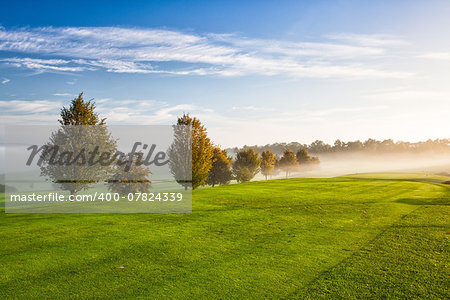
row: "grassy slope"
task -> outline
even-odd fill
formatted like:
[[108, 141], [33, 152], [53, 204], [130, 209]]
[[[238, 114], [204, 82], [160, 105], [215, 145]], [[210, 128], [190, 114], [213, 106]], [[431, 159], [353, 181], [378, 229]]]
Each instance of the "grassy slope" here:
[[310, 298], [340, 296], [385, 298], [390, 295], [398, 296], [447, 297], [449, 253], [448, 242], [449, 187], [440, 184], [393, 180], [336, 178], [332, 179], [295, 179], [258, 182], [194, 191], [193, 214], [106, 214], [102, 215], [0, 214], [0, 297], [64, 297], [68, 295], [83, 297], [145, 296], [162, 297], [306, 297]]

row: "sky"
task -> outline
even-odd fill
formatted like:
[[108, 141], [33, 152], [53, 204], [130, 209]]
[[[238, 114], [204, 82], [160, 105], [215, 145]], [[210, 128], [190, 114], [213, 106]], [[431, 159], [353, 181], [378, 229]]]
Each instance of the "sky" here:
[[180, 114], [189, 113], [202, 121], [214, 143], [226, 147], [284, 142], [310, 143], [317, 139], [332, 143], [338, 138], [345, 141], [370, 138], [415, 141], [449, 137], [450, 113], [450, 1], [337, 1], [76, 1], [40, 2], [14, 1], [3, 2], [0, 13], [0, 125], [55, 124], [62, 106], [67, 106], [78, 93], [83, 92], [86, 99], [94, 99], [99, 113], [111, 124], [173, 124]]

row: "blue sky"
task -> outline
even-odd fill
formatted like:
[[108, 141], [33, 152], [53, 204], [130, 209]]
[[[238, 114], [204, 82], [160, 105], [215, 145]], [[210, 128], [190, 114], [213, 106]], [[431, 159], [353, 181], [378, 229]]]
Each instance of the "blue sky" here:
[[182, 112], [190, 112], [205, 123], [214, 142], [223, 146], [297, 141], [307, 143], [320, 139], [331, 142], [336, 139], [351, 140], [372, 138], [416, 141], [431, 138], [448, 138], [450, 103], [450, 20], [450, 1], [253, 1], [130, 1], [29, 2], [10, 1], [2, 4], [0, 16], [0, 96], [1, 124], [52, 124], [56, 121], [59, 108], [69, 102], [77, 93], [84, 91], [86, 98], [95, 98], [99, 111], [112, 124], [172, 124]]

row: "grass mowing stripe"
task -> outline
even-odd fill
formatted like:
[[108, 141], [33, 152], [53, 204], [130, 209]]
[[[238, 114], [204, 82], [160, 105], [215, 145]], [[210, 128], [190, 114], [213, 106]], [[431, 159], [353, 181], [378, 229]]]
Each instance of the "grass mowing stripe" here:
[[295, 293], [291, 296], [313, 299], [324, 298], [372, 298], [376, 299], [399, 298], [445, 299], [450, 297], [448, 289], [450, 285], [449, 258], [449, 211], [448, 207], [450, 198], [447, 192], [445, 205], [431, 206], [424, 205], [405, 215], [398, 221], [381, 232], [376, 237], [335, 266], [323, 271], [319, 276], [309, 283], [306, 291]]

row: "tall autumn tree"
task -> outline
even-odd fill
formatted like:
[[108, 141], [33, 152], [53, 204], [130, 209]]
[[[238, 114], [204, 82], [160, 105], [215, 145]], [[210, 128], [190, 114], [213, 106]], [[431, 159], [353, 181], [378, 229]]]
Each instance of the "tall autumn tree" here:
[[213, 187], [217, 184], [222, 185], [229, 184], [232, 178], [231, 165], [232, 158], [227, 156], [226, 150], [222, 150], [218, 147], [215, 147], [213, 151], [212, 164], [206, 183]]
[[114, 171], [112, 166], [93, 162], [89, 162], [86, 158], [92, 152], [105, 153], [112, 155], [116, 152], [116, 142], [112, 137], [107, 128], [105, 123], [105, 119], [101, 119], [95, 111], [95, 103], [91, 100], [86, 102], [83, 98], [83, 93], [80, 93], [78, 97], [72, 100], [69, 107], [63, 107], [60, 114], [61, 118], [58, 121], [61, 125], [59, 129], [51, 134], [49, 142], [45, 145], [46, 149], [41, 155], [42, 161], [41, 170], [41, 174], [48, 177], [59, 187], [64, 190], [68, 190], [73, 195], [82, 190], [88, 188], [94, 183], [106, 181], [112, 172]]
[[[189, 114], [183, 114], [183, 116], [178, 118], [177, 123], [178, 127], [175, 125], [175, 139], [168, 151], [171, 171], [179, 183], [187, 187], [180, 179], [188, 177], [184, 174], [186, 171], [185, 163], [180, 161], [186, 152], [185, 151], [190, 148], [192, 154], [191, 158], [192, 174], [191, 180], [193, 189], [205, 184], [212, 166], [213, 148], [211, 141], [207, 136], [207, 131], [206, 129], [197, 118], [190, 117]], [[191, 136], [187, 138], [186, 133]]]
[[276, 161], [276, 159], [272, 151], [268, 150], [267, 151], [263, 151], [261, 155], [261, 172], [265, 177], [267, 181], [267, 176], [271, 176], [274, 172]]
[[238, 182], [245, 182], [249, 181], [259, 172], [260, 168], [261, 160], [258, 154], [253, 149], [249, 148], [250, 149], [245, 149], [238, 152], [235, 160], [232, 166], [233, 172], [235, 177]]
[[279, 162], [279, 164], [280, 168], [284, 170], [286, 173], [286, 178], [288, 177], [289, 173], [293, 171], [298, 165], [297, 158], [293, 151], [289, 149], [286, 149], [282, 157]]

